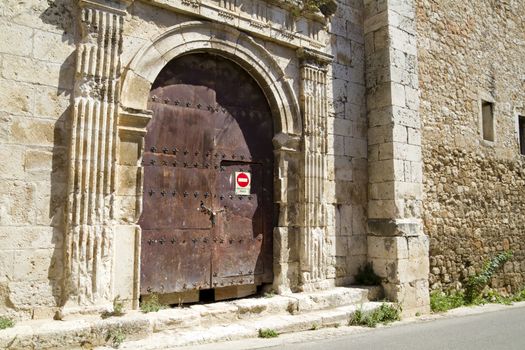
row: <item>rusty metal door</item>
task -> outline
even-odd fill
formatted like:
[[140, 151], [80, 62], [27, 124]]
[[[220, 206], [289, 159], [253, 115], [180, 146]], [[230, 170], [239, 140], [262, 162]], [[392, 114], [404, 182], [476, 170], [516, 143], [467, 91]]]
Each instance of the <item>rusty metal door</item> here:
[[[233, 63], [219, 56], [204, 54], [193, 54], [171, 61], [158, 76], [150, 95], [150, 106], [154, 114], [145, 139], [143, 212], [139, 222], [142, 230], [141, 273], [141, 294], [178, 292], [250, 284], [259, 284], [272, 281], [273, 173], [272, 120], [269, 108], [263, 93], [251, 76]], [[235, 194], [235, 173], [241, 171], [251, 173], [251, 189], [248, 195]]]

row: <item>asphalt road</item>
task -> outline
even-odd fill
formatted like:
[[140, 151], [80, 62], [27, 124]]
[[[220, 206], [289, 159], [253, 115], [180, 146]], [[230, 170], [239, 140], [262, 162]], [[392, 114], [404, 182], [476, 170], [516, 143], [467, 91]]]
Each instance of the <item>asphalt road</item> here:
[[258, 349], [284, 349], [288, 350], [299, 349], [304, 350], [371, 349], [406, 350], [416, 349], [441, 350], [447, 349], [470, 350], [509, 349], [525, 350], [525, 308], [514, 308], [508, 310], [418, 323], [414, 323], [391, 327], [375, 329], [369, 332], [339, 336], [333, 338], [284, 344], [268, 347], [264, 346]]

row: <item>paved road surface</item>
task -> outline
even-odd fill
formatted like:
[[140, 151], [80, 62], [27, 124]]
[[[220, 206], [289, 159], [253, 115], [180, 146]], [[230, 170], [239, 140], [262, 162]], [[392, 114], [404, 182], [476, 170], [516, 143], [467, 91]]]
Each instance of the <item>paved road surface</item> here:
[[381, 349], [394, 350], [435, 350], [489, 350], [494, 349], [525, 350], [525, 307], [513, 307], [506, 310], [426, 321], [419, 321], [374, 329], [367, 329], [359, 327], [342, 327], [335, 329], [324, 329], [293, 334], [282, 335], [274, 339], [251, 339], [183, 348], [195, 350], [224, 350], [257, 349], [272, 350], [276, 349], [295, 350], [353, 350]]

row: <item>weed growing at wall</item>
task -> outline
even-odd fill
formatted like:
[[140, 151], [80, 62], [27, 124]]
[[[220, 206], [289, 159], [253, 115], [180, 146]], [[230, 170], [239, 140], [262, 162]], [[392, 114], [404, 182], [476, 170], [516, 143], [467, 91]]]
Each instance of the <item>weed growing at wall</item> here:
[[488, 303], [496, 303], [510, 305], [512, 302], [525, 300], [525, 289], [513, 296], [504, 296], [492, 289], [486, 288], [490, 280], [495, 273], [514, 255], [509, 251], [500, 254], [486, 262], [481, 272], [469, 278], [465, 284], [465, 291], [452, 291], [448, 292], [434, 291], [430, 293], [430, 298], [431, 310], [434, 312], [442, 312], [465, 305], [478, 305]]
[[122, 329], [119, 327], [120, 328], [116, 328], [109, 330], [107, 335], [106, 340], [112, 347], [117, 348], [123, 343], [126, 337], [126, 336]]
[[351, 316], [349, 320], [348, 325], [354, 326], [356, 325], [370, 327], [375, 327], [379, 324], [385, 324], [400, 320], [401, 318], [401, 309], [400, 305], [396, 304], [391, 304], [383, 303], [380, 307], [372, 311], [367, 312], [359, 309]]
[[15, 323], [14, 321], [9, 318], [2, 316], [0, 316], [0, 330], [1, 330], [9, 328], [14, 327]]
[[113, 311], [109, 312], [105, 312], [102, 314], [102, 318], [106, 318], [114, 316], [119, 317], [117, 316], [122, 316], [125, 314], [124, 310], [123, 303], [120, 299], [120, 296], [118, 296], [114, 298], [113, 303]]
[[154, 312], [156, 312], [167, 307], [159, 301], [157, 294], [151, 294], [147, 299], [141, 302], [140, 307], [141, 311], [145, 313]]
[[271, 329], [259, 329], [258, 334], [259, 337], [262, 338], [273, 338], [278, 337], [278, 333], [275, 330]]
[[470, 277], [466, 282], [465, 295], [465, 300], [467, 304], [475, 303], [476, 300], [480, 298], [483, 290], [488, 284], [492, 276], [512, 257], [513, 253], [510, 251], [498, 254], [497, 256], [486, 263], [480, 273]]

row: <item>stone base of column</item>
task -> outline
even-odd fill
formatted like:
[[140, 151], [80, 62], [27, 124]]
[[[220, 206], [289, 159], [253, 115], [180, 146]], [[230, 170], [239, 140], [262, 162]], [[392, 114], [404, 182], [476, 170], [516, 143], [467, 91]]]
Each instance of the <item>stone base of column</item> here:
[[401, 219], [396, 220], [384, 219], [369, 220], [368, 227], [369, 231], [368, 242], [368, 259], [372, 263], [375, 273], [381, 278], [386, 298], [391, 301], [401, 303], [403, 310], [403, 314], [412, 316], [418, 313], [428, 313], [430, 304], [428, 287], [429, 265], [429, 244], [428, 237], [423, 234], [421, 220]]

